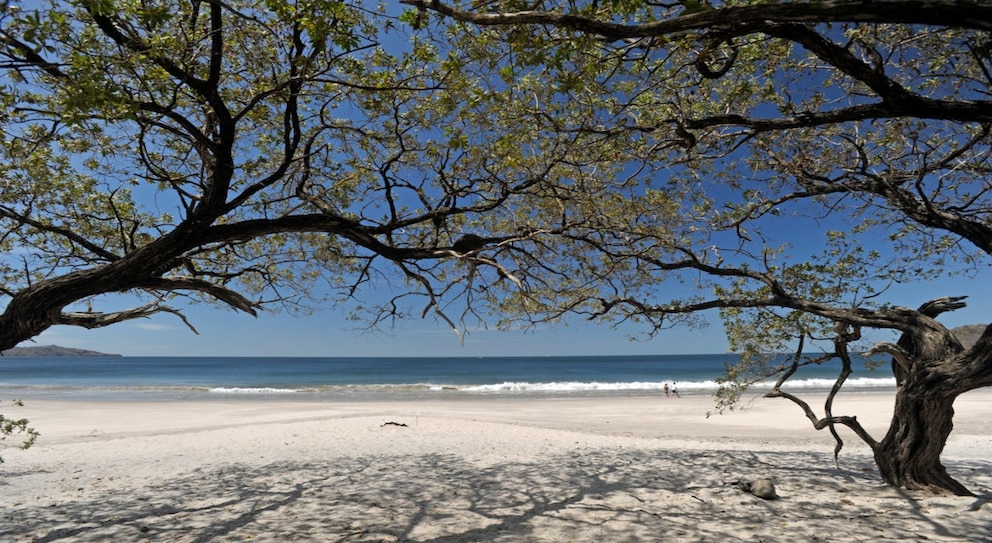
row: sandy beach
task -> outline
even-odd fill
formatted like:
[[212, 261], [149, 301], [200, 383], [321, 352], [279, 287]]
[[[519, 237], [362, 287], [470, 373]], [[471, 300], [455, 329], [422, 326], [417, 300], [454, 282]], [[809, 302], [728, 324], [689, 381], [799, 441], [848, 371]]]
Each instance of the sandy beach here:
[[[0, 475], [0, 541], [307, 542], [518, 542], [919, 541], [992, 542], [992, 391], [966, 393], [956, 404], [955, 430], [942, 458], [949, 471], [980, 497], [938, 497], [889, 488], [880, 483], [868, 450], [850, 432], [838, 468], [832, 460], [833, 441], [826, 432], [816, 432], [796, 407], [783, 400], [756, 399], [746, 411], [707, 417], [714, 404], [710, 397], [465, 398], [387, 402], [332, 402], [244, 399], [178, 402], [32, 401], [9, 415], [28, 417], [43, 436], [29, 451], [4, 449]], [[855, 415], [880, 438], [891, 412], [891, 394], [864, 392], [842, 399], [834, 412]], [[769, 502], [742, 491], [735, 482], [773, 479], [780, 498]]]

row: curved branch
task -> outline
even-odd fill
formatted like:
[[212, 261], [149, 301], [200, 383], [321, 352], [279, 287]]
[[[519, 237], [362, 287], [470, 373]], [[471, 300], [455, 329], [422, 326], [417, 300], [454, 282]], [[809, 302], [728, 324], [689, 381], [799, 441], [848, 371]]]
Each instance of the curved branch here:
[[[733, 66], [739, 54], [739, 49], [731, 37], [725, 36], [719, 36], [714, 39], [700, 52], [695, 61], [694, 65], [698, 72], [704, 77], [710, 79], [717, 79], [723, 77]], [[713, 54], [720, 46], [725, 44], [730, 48], [730, 54], [724, 59], [714, 68], [710, 64]]]
[[831, 179], [788, 164], [777, 164], [796, 176], [799, 183], [806, 190], [785, 195], [767, 205], [774, 205], [788, 200], [814, 197], [820, 195], [844, 193], [866, 193], [883, 199], [887, 205], [919, 224], [957, 234], [988, 254], [992, 254], [992, 227], [980, 220], [983, 216], [980, 210], [968, 214], [969, 203], [957, 206], [942, 206], [918, 192], [914, 193], [904, 187], [905, 180], [939, 174], [938, 170], [959, 159], [963, 153], [974, 148], [981, 142], [987, 142], [992, 126], [986, 124], [967, 143], [940, 158], [937, 164], [906, 172], [887, 172], [883, 174], [871, 173], [867, 167], [867, 152], [863, 146], [847, 138], [852, 147], [862, 158], [862, 163], [857, 172], [849, 172], [847, 178]]
[[832, 358], [839, 357], [843, 363], [842, 369], [831, 389], [824, 403], [824, 417], [818, 417], [808, 403], [796, 396], [781, 390], [780, 386], [795, 373], [799, 366], [799, 361], [802, 356], [804, 342], [801, 338], [791, 366], [775, 385], [765, 396], [769, 398], [781, 397], [793, 402], [801, 408], [816, 430], [828, 428], [835, 441], [834, 455], [835, 463], [839, 462], [839, 454], [845, 444], [836, 429], [836, 425], [840, 424], [849, 428], [861, 439], [872, 448], [876, 448], [877, 442], [857, 420], [855, 416], [834, 416], [832, 410], [834, 400], [852, 371], [850, 357], [847, 351], [847, 343], [852, 340], [860, 338], [860, 330], [856, 328], [851, 335], [846, 331], [844, 326], [839, 326], [837, 335], [834, 340], [835, 352], [825, 356], [816, 363]]
[[828, 22], [887, 23], [949, 26], [985, 30], [992, 30], [992, 6], [985, 2], [975, 1], [936, 1], [888, 0], [882, 1], [842, 0], [805, 3], [780, 3], [712, 9], [641, 24], [619, 24], [579, 15], [547, 11], [523, 11], [507, 13], [477, 13], [460, 9], [452, 5], [435, 0], [399, 0], [404, 4], [423, 10], [430, 10], [460, 21], [482, 26], [537, 25], [556, 26], [593, 34], [616, 40], [627, 38], [653, 37], [706, 29], [730, 29], [750, 24], [777, 23], [823, 23]]
[[3, 67], [34, 66], [39, 68], [50, 76], [57, 78], [65, 78], [67, 74], [61, 70], [60, 65], [49, 61], [43, 57], [30, 45], [12, 36], [5, 31], [0, 33], [0, 43], [12, 49], [3, 52], [3, 56], [12, 59], [12, 64], [4, 63]]
[[[842, 72], [872, 88], [882, 99], [882, 103], [852, 106], [824, 112], [804, 112], [796, 116], [774, 119], [727, 115], [683, 120], [687, 129], [727, 126], [747, 127], [757, 132], [817, 126], [880, 118], [910, 117], [970, 122], [992, 122], [992, 101], [966, 100], [937, 100], [910, 93], [892, 79], [810, 28], [808, 24], [837, 22], [913, 24], [992, 30], [992, 5], [984, 2], [927, 1], [923, 2], [891, 0], [882, 2], [844, 1], [768, 4], [712, 9], [642, 24], [619, 24], [579, 15], [547, 11], [528, 11], [488, 14], [466, 11], [436, 0], [400, 0], [405, 4], [422, 9], [429, 9], [447, 17], [481, 26], [532, 25], [554, 26], [596, 35], [612, 40], [658, 37], [705, 30], [720, 33], [720, 39], [727, 40], [734, 36], [761, 33], [787, 40], [801, 45]], [[722, 69], [710, 71], [705, 62], [697, 62], [703, 77], [720, 76]], [[729, 70], [732, 58], [724, 67]]]
[[907, 372], [911, 369], [913, 362], [909, 353], [901, 347], [895, 344], [887, 342], [879, 342], [872, 346], [869, 350], [864, 353], [865, 358], [878, 354], [886, 354], [892, 356], [893, 360]]
[[100, 258], [104, 259], [108, 262], [118, 261], [121, 257], [88, 240], [76, 232], [69, 228], [52, 224], [47, 224], [11, 210], [5, 206], [0, 206], [0, 217], [6, 217], [23, 225], [27, 225], [40, 231], [61, 237], [84, 248]]
[[163, 277], [146, 280], [134, 285], [138, 288], [160, 291], [194, 291], [206, 294], [226, 304], [235, 309], [257, 316], [256, 308], [259, 304], [252, 302], [237, 292], [217, 284], [189, 277]]
[[912, 94], [881, 71], [855, 56], [848, 48], [842, 47], [806, 26], [795, 24], [785, 24], [783, 25], [770, 25], [762, 31], [769, 35], [800, 44], [819, 58], [849, 76], [867, 85], [886, 102], [899, 108], [915, 108], [920, 107], [919, 101], [924, 99]]
[[945, 312], [954, 311], [966, 307], [965, 300], [968, 296], [958, 296], [954, 297], [943, 297], [927, 301], [918, 308], [919, 312], [931, 318], [934, 318]]
[[53, 324], [77, 326], [89, 329], [101, 328], [122, 322], [142, 318], [147, 318], [158, 313], [169, 313], [178, 316], [192, 332], [198, 334], [198, 332], [181, 312], [171, 307], [162, 305], [157, 301], [146, 305], [121, 311], [109, 313], [93, 312], [62, 312]]
[[124, 21], [96, 2], [84, 2], [83, 6], [103, 33], [123, 49], [144, 56], [171, 76], [194, 91], [208, 104], [213, 117], [210, 121], [212, 130], [216, 130], [218, 142], [213, 142], [207, 134], [198, 134], [203, 130], [190, 132], [197, 140], [210, 142], [205, 147], [213, 153], [214, 167], [210, 174], [211, 181], [205, 189], [199, 204], [194, 210], [205, 219], [222, 214], [225, 210], [226, 201], [234, 166], [232, 153], [235, 137], [235, 121], [218, 89], [223, 62], [223, 35], [222, 4], [215, 0], [207, 0], [210, 4], [210, 38], [211, 42], [206, 79], [198, 77], [190, 70], [171, 59], [159, 53]]
[[966, 351], [959, 354], [953, 366], [958, 369], [957, 375], [964, 380], [961, 387], [965, 391], [979, 388], [992, 386], [992, 323], [986, 328], [976, 343]]
[[421, 284], [429, 300], [422, 313], [422, 317], [426, 317], [427, 313], [432, 311], [450, 326], [453, 332], [458, 338], [460, 343], [464, 343], [464, 336], [462, 330], [460, 330], [453, 320], [449, 317], [441, 306], [433, 287], [428, 279], [422, 275], [411, 270], [406, 266], [401, 263], [397, 264], [407, 277], [410, 280]]
[[148, 58], [174, 78], [188, 84], [193, 88], [201, 91], [207, 86], [208, 82], [198, 78], [175, 62], [154, 52], [152, 47], [139, 37], [130, 32], [125, 32], [126, 25], [116, 17], [112, 17], [109, 11], [104, 11], [100, 5], [95, 2], [83, 2], [83, 6], [103, 33], [120, 46], [126, 49], [143, 55]]
[[[806, 401], [792, 394], [782, 391], [768, 392], [764, 397], [780, 397], [791, 401], [803, 409], [806, 415], [811, 421], [816, 430], [821, 430], [828, 427], [839, 424], [847, 427], [853, 431], [869, 446], [873, 446], [876, 442], [872, 437], [857, 420], [856, 416], [834, 416], [819, 418]], [[835, 449], [835, 459], [837, 453], [840, 449]]]
[[800, 311], [828, 319], [851, 326], [880, 328], [906, 331], [917, 328], [922, 317], [933, 323], [932, 319], [921, 310], [931, 304], [947, 307], [960, 303], [960, 298], [943, 298], [926, 303], [920, 310], [898, 307], [871, 309], [855, 307], [840, 307], [790, 294], [772, 275], [748, 269], [706, 264], [692, 254], [687, 260], [668, 262], [647, 258], [640, 258], [636, 255], [625, 255], [624, 258], [637, 258], [653, 266], [659, 271], [695, 270], [711, 276], [746, 279], [764, 284], [770, 292], [766, 295], [736, 298], [716, 298], [688, 304], [648, 304], [630, 297], [620, 297], [613, 299], [599, 299], [602, 309], [594, 313], [591, 318], [601, 317], [620, 306], [632, 307], [635, 313], [656, 317], [691, 314], [713, 309], [746, 308], [779, 308]]

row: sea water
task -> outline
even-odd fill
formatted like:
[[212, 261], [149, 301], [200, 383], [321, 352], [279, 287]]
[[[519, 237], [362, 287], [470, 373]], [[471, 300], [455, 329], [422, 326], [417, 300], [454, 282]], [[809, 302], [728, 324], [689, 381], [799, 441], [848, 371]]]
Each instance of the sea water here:
[[[677, 387], [681, 394], [713, 394], [728, 365], [740, 361], [732, 354], [690, 355], [566, 357], [342, 358], [247, 357], [0, 357], [0, 400], [37, 398], [48, 399], [150, 400], [225, 398], [237, 396], [340, 400], [345, 399], [433, 398], [467, 396], [519, 397], [526, 396], [659, 395], [665, 385]], [[804, 367], [790, 379], [787, 389], [829, 389], [838, 375], [838, 363]], [[859, 358], [845, 389], [873, 389], [895, 387], [895, 381], [885, 369], [871, 371]]]

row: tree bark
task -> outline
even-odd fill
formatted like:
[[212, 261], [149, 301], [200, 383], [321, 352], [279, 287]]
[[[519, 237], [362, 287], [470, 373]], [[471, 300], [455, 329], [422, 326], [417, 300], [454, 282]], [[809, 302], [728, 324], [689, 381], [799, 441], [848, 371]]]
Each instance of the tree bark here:
[[953, 404], [956, 394], [940, 391], [936, 392], [919, 380], [909, 379], [898, 389], [892, 422], [885, 437], [873, 447], [874, 457], [882, 479], [891, 486], [915, 490], [924, 490], [937, 493], [950, 493], [961, 496], [973, 495], [969, 490], [949, 475], [940, 460], [940, 456], [953, 427]]
[[988, 348], [991, 325], [977, 345], [966, 351], [952, 333], [932, 319], [944, 312], [964, 307], [963, 297], [948, 297], [929, 301], [918, 309], [920, 316], [914, 326], [904, 331], [897, 345], [909, 356], [909, 366], [894, 362], [892, 366], [898, 382], [893, 416], [887, 435], [872, 447], [875, 460], [883, 480], [896, 487], [967, 496], [974, 494], [949, 475], [939, 458], [953, 429], [953, 402], [960, 394], [982, 385], [988, 372]]

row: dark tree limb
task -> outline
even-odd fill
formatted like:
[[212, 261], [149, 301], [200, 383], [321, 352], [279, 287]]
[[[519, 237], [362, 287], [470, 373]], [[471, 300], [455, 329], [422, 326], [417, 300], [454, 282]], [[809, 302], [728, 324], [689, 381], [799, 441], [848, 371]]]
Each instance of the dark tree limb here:
[[55, 324], [75, 326], [91, 329], [101, 328], [122, 322], [142, 318], [147, 318], [159, 313], [170, 313], [180, 318], [187, 327], [194, 333], [198, 334], [198, 332], [181, 312], [171, 307], [162, 305], [157, 301], [146, 305], [125, 310], [110, 313], [94, 312], [68, 312], [62, 313]]
[[256, 308], [258, 304], [252, 302], [240, 294], [215, 283], [189, 277], [161, 277], [138, 283], [136, 287], [158, 291], [188, 291], [206, 294], [224, 303], [234, 309], [242, 311], [253, 316], [257, 316]]
[[835, 441], [834, 456], [835, 464], [839, 464], [839, 455], [845, 443], [835, 428], [837, 424], [846, 426], [871, 447], [875, 446], [876, 441], [863, 427], [854, 416], [834, 416], [833, 411], [833, 403], [851, 372], [851, 361], [846, 348], [847, 343], [860, 335], [860, 331], [855, 327], [853, 333], [847, 331], [847, 326], [839, 324], [835, 344], [836, 351], [812, 362], [818, 363], [837, 357], [841, 358], [843, 366], [824, 403], [824, 417], [819, 417], [806, 401], [793, 394], [784, 391], [780, 388], [794, 375], [801, 365], [805, 336], [801, 337], [790, 367], [781, 375], [773, 387], [765, 396], [769, 398], [785, 398], [801, 408], [816, 430], [828, 428]]
[[[714, 9], [642, 24], [620, 24], [585, 16], [554, 11], [525, 11], [505, 13], [476, 13], [436, 0], [400, 0], [405, 4], [434, 11], [446, 17], [481, 26], [538, 25], [559, 27], [596, 35], [612, 40], [656, 38], [693, 32], [712, 32], [723, 40], [751, 34], [768, 34], [799, 44], [847, 75], [864, 83], [878, 94], [881, 102], [837, 108], [829, 111], [813, 111], [776, 118], [761, 118], [730, 114], [678, 120], [684, 129], [694, 130], [723, 126], [741, 126], [758, 133], [883, 118], [911, 117], [950, 120], [960, 122], [992, 122], [992, 100], [974, 100], [932, 99], [909, 92], [884, 73], [811, 29], [808, 24], [836, 22], [914, 24], [992, 30], [992, 4], [974, 1], [846, 1], [842, 0], [810, 3], [778, 3]], [[705, 61], [707, 48], [700, 56], [703, 76], [722, 76], [721, 68], [711, 69]], [[732, 59], [723, 67], [729, 70]]]
[[931, 300], [924, 303], [917, 310], [922, 314], [931, 318], [935, 318], [943, 313], [957, 310], [963, 308], [967, 305], [964, 301], [968, 296], [957, 296], [953, 297], [944, 297]]
[[627, 38], [652, 37], [710, 29], [730, 29], [751, 24], [762, 24], [766, 22], [810, 24], [832, 22], [916, 24], [923, 25], [944, 25], [992, 31], [992, 6], [981, 1], [840, 0], [805, 3], [775, 3], [707, 10], [642, 24], [623, 24], [609, 22], [590, 17], [553, 11], [524, 11], [501, 13], [478, 13], [461, 9], [439, 0], [399, 0], [402, 4], [433, 11], [460, 21], [482, 26], [535, 25], [555, 26], [577, 30], [616, 40]]

